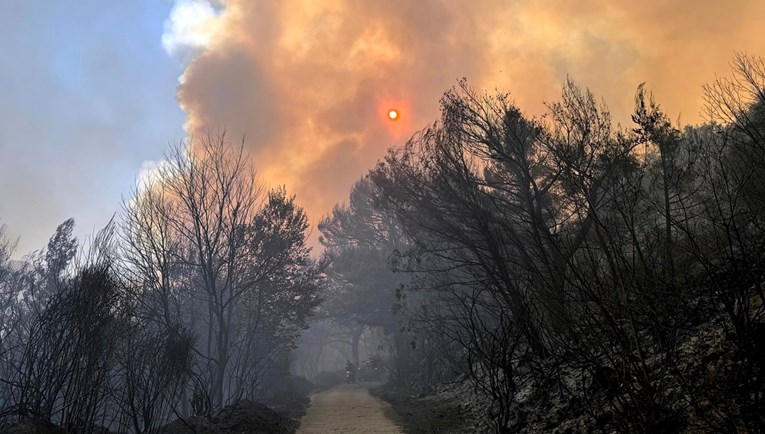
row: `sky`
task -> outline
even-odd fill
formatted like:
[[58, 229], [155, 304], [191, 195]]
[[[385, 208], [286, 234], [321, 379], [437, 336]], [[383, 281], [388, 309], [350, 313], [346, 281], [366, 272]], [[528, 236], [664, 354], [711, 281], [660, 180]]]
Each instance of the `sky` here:
[[167, 54], [161, 41], [164, 25], [174, 3], [155, 0], [83, 0], [61, 1], [37, 0], [0, 0], [0, 157], [0, 224], [5, 224], [11, 237], [20, 239], [16, 256], [44, 247], [57, 226], [67, 218], [75, 217], [79, 238], [85, 238], [104, 226], [120, 207], [122, 196], [129, 193], [144, 163], [159, 159], [168, 143], [183, 140], [184, 114], [175, 100], [179, 77], [185, 64]]
[[[107, 222], [138, 177], [160, 162], [167, 144], [224, 127], [233, 141], [243, 137], [262, 180], [271, 186], [286, 185], [315, 222], [347, 197], [350, 186], [392, 147], [437, 118], [439, 97], [464, 76], [476, 88], [507, 91], [528, 115], [542, 116], [546, 102], [556, 101], [566, 76], [589, 88], [611, 107], [615, 120], [627, 124], [636, 87], [644, 81], [670, 117], [684, 123], [701, 122], [701, 85], [727, 74], [735, 50], [765, 56], [761, 25], [765, 1], [743, 0], [723, 4], [711, 1], [527, 0], [175, 0], [87, 0], [60, 2], [41, 0], [0, 0], [0, 156], [0, 220], [20, 241], [19, 252], [42, 247], [59, 222], [74, 216], [82, 233], [90, 233]], [[401, 117], [393, 123], [385, 117], [390, 108], [398, 109]]]

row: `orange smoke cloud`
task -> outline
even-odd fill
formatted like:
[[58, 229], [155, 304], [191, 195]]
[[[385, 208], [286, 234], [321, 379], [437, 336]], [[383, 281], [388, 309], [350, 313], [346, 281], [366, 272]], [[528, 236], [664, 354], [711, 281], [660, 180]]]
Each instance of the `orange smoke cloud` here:
[[[532, 114], [542, 114], [545, 101], [555, 100], [567, 75], [604, 98], [618, 121], [629, 120], [635, 87], [644, 80], [671, 117], [681, 115], [684, 122], [700, 122], [701, 85], [714, 79], [714, 73], [726, 74], [734, 49], [762, 56], [765, 40], [761, 37], [760, 18], [765, 16], [765, 1], [740, 1], [725, 8], [714, 2], [681, 1], [677, 2], [567, 1], [445, 0], [341, 0], [313, 1], [226, 0], [206, 31], [213, 29], [206, 46], [185, 71], [179, 91], [179, 101], [188, 115], [186, 128], [191, 135], [226, 126], [231, 138], [245, 136], [262, 178], [271, 185], [284, 184], [296, 194], [314, 223], [347, 195], [351, 184], [378, 160], [389, 146], [400, 144], [411, 134], [436, 118], [440, 95], [464, 76], [477, 88], [509, 90], [520, 107]], [[402, 115], [395, 123], [387, 120], [387, 112], [394, 106]]]

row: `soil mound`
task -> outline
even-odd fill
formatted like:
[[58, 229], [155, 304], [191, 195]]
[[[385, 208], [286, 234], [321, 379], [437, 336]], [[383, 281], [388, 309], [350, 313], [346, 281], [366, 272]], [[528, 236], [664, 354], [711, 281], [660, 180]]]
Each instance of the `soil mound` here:
[[184, 421], [178, 420], [166, 426], [160, 430], [158, 434], [293, 434], [297, 428], [298, 423], [293, 419], [283, 416], [263, 405], [254, 401], [244, 400], [233, 405], [228, 406], [212, 417], [208, 418], [200, 417], [192, 417]]

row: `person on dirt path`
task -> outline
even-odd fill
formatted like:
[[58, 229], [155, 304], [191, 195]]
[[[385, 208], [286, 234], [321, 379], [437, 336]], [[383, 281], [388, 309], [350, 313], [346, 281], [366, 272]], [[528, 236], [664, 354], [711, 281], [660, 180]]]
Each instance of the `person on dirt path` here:
[[356, 381], [356, 377], [357, 373], [356, 366], [348, 359], [345, 367], [346, 371], [346, 379], [347, 383], [355, 383]]

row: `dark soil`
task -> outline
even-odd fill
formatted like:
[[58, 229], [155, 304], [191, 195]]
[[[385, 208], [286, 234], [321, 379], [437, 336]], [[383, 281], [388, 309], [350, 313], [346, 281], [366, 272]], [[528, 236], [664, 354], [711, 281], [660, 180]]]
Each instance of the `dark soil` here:
[[23, 421], [15, 424], [8, 429], [8, 431], [2, 431], [10, 434], [66, 434], [63, 430], [48, 423], [37, 422], [33, 421]]
[[294, 419], [282, 415], [261, 404], [251, 401], [245, 400], [225, 408], [211, 418], [193, 417], [184, 421], [178, 420], [162, 428], [158, 434], [293, 434], [297, 428], [298, 422]]
[[[176, 420], [158, 430], [155, 434], [291, 434], [296, 431], [301, 417], [305, 414], [310, 401], [309, 395], [318, 387], [302, 377], [288, 377], [283, 380], [278, 387], [273, 388], [267, 396], [262, 397], [264, 403], [245, 400], [227, 407], [208, 417], [191, 417], [184, 420]], [[64, 430], [50, 423], [33, 421], [23, 421], [10, 426], [0, 427], [0, 433], [17, 434], [65, 434]], [[107, 429], [103, 429], [104, 434], [111, 433]]]

